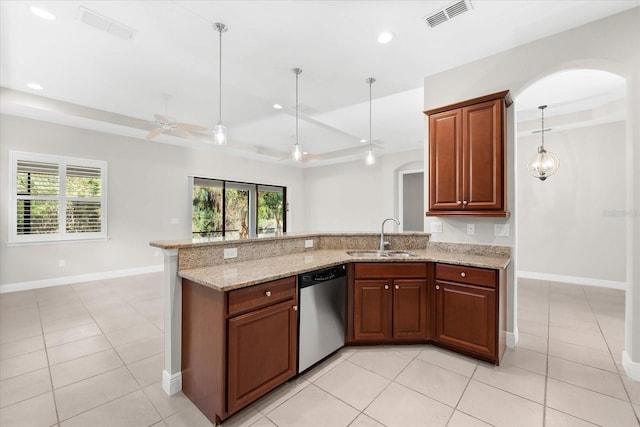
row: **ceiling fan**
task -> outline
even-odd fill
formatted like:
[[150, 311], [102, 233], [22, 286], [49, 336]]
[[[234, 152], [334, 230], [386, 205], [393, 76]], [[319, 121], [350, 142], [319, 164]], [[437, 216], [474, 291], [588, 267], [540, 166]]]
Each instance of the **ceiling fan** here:
[[190, 139], [194, 139], [196, 137], [190, 131], [204, 131], [208, 129], [198, 125], [178, 122], [169, 117], [167, 113], [167, 105], [170, 97], [168, 95], [164, 95], [165, 103], [165, 115], [158, 114], [154, 114], [155, 120], [153, 123], [158, 126], [148, 133], [146, 138], [149, 140], [154, 138], [163, 132], [167, 131], [179, 137]]

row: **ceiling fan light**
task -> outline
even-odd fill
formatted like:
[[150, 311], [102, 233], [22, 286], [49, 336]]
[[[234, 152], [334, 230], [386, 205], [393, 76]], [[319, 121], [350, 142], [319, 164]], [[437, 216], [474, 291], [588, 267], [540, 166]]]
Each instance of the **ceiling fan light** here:
[[292, 152], [292, 157], [294, 161], [298, 162], [302, 160], [303, 154], [302, 150], [299, 144], [297, 143], [295, 143]]
[[370, 148], [367, 150], [367, 154], [365, 160], [367, 165], [370, 166], [375, 165], [376, 159], [375, 153], [373, 148]]
[[213, 132], [214, 138], [215, 143], [218, 145], [225, 145], [227, 142], [227, 132], [226, 127], [222, 123], [218, 123], [214, 128]]

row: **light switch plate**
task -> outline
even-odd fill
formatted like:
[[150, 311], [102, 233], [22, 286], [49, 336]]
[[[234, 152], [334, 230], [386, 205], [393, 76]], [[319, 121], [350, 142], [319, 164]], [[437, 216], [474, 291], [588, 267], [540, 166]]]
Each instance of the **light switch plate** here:
[[474, 235], [475, 233], [475, 224], [467, 224], [467, 234], [470, 235]]
[[232, 258], [236, 258], [238, 255], [237, 248], [225, 248], [223, 252], [223, 258], [225, 259]]
[[304, 247], [307, 248], [312, 248], [314, 244], [314, 243], [313, 239], [306, 239], [304, 243]]
[[170, 224], [175, 225], [179, 224], [180, 221], [179, 218], [171, 218], [170, 220]]
[[443, 223], [441, 222], [431, 222], [430, 225], [430, 232], [433, 233], [442, 233], [443, 231]]
[[510, 236], [509, 235], [509, 224], [494, 224], [494, 232], [495, 236], [506, 237]]

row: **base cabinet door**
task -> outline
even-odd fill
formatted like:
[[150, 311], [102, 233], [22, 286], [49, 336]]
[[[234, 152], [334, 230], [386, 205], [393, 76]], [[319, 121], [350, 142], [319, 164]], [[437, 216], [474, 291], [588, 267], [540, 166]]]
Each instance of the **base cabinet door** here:
[[496, 357], [496, 305], [495, 290], [477, 286], [440, 281], [436, 281], [436, 314], [435, 341], [492, 358]]
[[376, 341], [377, 340], [382, 341], [391, 339], [392, 333], [391, 322], [392, 300], [392, 292], [389, 280], [355, 280], [354, 285], [354, 338], [357, 340]]
[[393, 339], [426, 339], [427, 335], [427, 299], [426, 295], [427, 289], [427, 284], [426, 280], [418, 279], [399, 279], [393, 281]]
[[228, 412], [231, 413], [256, 399], [296, 374], [297, 319], [295, 302], [288, 301], [228, 319]]

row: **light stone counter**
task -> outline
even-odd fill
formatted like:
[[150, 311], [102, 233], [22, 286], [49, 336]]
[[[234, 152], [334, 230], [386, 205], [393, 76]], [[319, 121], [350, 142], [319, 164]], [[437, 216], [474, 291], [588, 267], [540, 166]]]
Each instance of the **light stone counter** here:
[[404, 258], [373, 258], [353, 257], [347, 254], [346, 250], [315, 250], [285, 255], [183, 270], [178, 272], [179, 276], [205, 286], [222, 291], [228, 291], [291, 276], [318, 269], [351, 262], [439, 262], [477, 267], [497, 269], [505, 269], [509, 263], [509, 257], [502, 254], [485, 254], [453, 252], [434, 249], [410, 250], [415, 256]]

